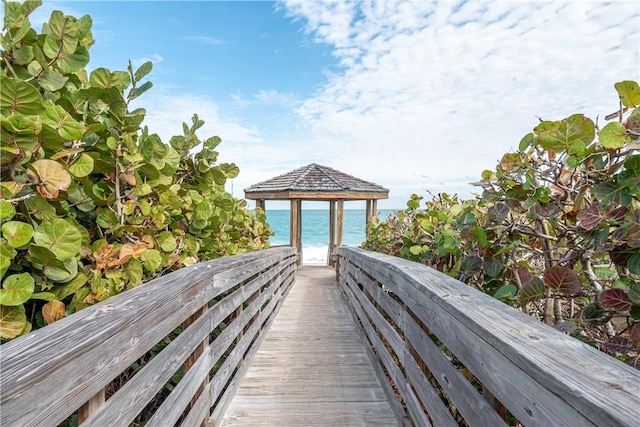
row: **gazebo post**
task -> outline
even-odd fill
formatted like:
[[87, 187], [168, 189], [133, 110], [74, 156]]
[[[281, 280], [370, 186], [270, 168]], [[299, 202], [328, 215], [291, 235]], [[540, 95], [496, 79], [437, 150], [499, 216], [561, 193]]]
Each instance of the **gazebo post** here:
[[[295, 199], [290, 199], [290, 246], [295, 248], [299, 251], [298, 244], [300, 238], [298, 234], [300, 229], [299, 221], [300, 217], [298, 210], [299, 204], [299, 200]], [[298, 251], [297, 258], [297, 265], [301, 264], [302, 255]]]
[[337, 219], [337, 231], [336, 246], [338, 247], [342, 246], [343, 228], [344, 206], [344, 199], [338, 199], [337, 204], [338, 208]]
[[264, 211], [265, 211], [265, 200], [263, 199], [257, 199], [256, 202], [256, 209], [260, 208], [261, 209]]
[[303, 258], [302, 235], [302, 200], [297, 198], [297, 210], [296, 208], [297, 216], [297, 226], [298, 228], [296, 233], [297, 237], [296, 247], [298, 252], [298, 265], [301, 265], [303, 262]]
[[333, 259], [335, 250], [336, 235], [336, 204], [335, 200], [330, 200], [329, 211], [329, 244], [327, 262], [329, 266], [335, 266], [335, 260]]

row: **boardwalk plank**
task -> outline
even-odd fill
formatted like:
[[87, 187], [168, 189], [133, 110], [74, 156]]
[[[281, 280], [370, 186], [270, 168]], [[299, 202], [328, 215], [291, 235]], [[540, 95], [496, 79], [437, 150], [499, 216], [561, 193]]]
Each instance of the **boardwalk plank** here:
[[325, 267], [302, 267], [298, 269], [296, 282], [251, 364], [222, 420], [214, 420], [214, 424], [226, 427], [247, 426], [394, 426], [398, 423], [374, 370], [352, 317], [335, 283], [335, 271]]

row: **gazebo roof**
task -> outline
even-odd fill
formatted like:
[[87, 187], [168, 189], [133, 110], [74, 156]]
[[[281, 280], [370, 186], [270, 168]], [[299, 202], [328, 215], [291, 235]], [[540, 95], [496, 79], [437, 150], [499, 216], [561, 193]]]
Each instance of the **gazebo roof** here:
[[379, 199], [387, 199], [389, 190], [379, 185], [353, 176], [329, 167], [313, 163], [245, 188], [245, 197], [249, 199], [262, 199], [266, 200], [291, 199], [324, 200], [345, 199], [356, 200]]

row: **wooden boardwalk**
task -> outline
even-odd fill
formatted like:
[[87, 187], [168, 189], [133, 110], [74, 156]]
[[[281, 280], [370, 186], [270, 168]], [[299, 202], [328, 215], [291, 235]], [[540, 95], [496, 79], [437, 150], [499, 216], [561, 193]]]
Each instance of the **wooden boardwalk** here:
[[336, 285], [335, 270], [328, 267], [303, 266], [298, 269], [296, 282], [264, 339], [226, 412], [221, 426], [354, 426], [397, 426], [398, 423], [374, 370], [371, 359], [349, 309]]

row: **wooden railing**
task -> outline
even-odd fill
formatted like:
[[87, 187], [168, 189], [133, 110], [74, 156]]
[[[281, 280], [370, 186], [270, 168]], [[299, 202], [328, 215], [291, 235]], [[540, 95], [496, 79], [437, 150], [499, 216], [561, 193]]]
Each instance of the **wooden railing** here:
[[420, 264], [355, 248], [338, 248], [338, 280], [353, 308], [384, 372], [403, 406], [415, 426], [457, 426], [462, 418], [467, 425], [481, 427], [520, 423], [525, 426], [640, 426], [640, 372], [573, 338], [569, 337], [491, 297], [447, 276]]
[[[201, 263], [158, 278], [5, 344], [0, 347], [0, 426], [5, 427], [20, 427], [37, 425], [56, 426], [77, 412], [81, 426], [119, 426], [137, 424], [136, 417], [153, 401], [154, 415], [143, 423], [147, 426], [183, 425], [188, 427], [218, 424], [239, 380], [262, 339], [261, 331], [272, 321], [294, 279], [296, 255], [295, 249], [281, 247]], [[142, 357], [147, 363], [130, 377], [132, 366], [139, 366]], [[162, 402], [157, 401], [159, 393], [164, 396]], [[183, 377], [176, 383], [176, 372]]]

